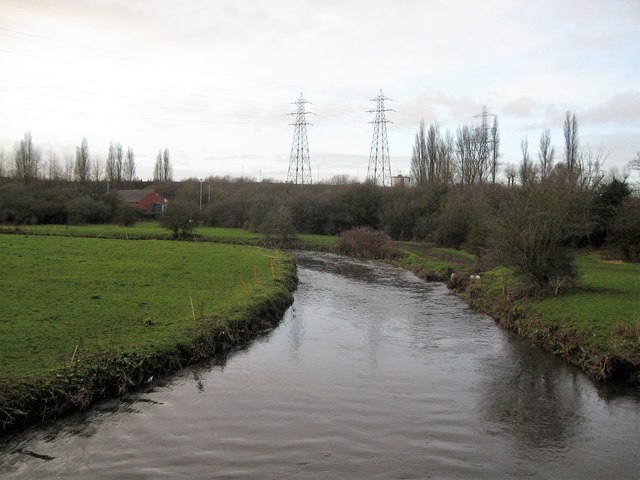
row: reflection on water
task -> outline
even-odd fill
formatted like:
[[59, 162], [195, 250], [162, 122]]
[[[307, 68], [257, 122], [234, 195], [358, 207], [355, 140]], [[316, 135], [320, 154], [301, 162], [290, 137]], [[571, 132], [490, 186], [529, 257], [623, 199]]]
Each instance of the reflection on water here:
[[583, 374], [496, 327], [492, 319], [474, 313], [441, 285], [424, 283], [403, 270], [321, 254], [297, 254], [300, 282], [294, 303], [278, 328], [253, 342], [250, 346], [192, 367], [119, 400], [104, 402], [88, 413], [74, 416], [42, 429], [33, 429], [0, 443], [0, 478], [15, 478], [431, 478], [638, 478], [639, 468], [640, 397], [637, 392], [593, 385]]

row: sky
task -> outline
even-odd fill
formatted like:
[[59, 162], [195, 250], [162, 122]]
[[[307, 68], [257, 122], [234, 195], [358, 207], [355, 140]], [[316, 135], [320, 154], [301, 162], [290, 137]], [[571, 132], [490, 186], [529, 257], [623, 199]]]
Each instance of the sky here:
[[91, 155], [104, 160], [110, 141], [134, 149], [138, 178], [150, 179], [158, 150], [169, 148], [175, 179], [223, 176], [286, 179], [293, 136], [294, 103], [301, 93], [307, 101], [310, 160], [314, 182], [343, 174], [365, 180], [372, 138], [375, 102], [370, 101], [382, 90], [387, 98], [388, 139], [392, 174], [409, 174], [412, 148], [420, 121], [454, 132], [459, 125], [478, 123], [483, 106], [499, 120], [502, 164], [519, 163], [521, 140], [526, 137], [534, 159], [541, 131], [549, 128], [558, 161], [563, 159], [563, 123], [567, 110], [577, 115], [581, 145], [606, 155], [605, 168], [622, 170], [640, 149], [640, 1], [636, 0], [454, 0], [446, 1], [424, 0], [189, 0], [0, 0], [0, 146], [7, 160], [27, 130], [46, 161], [52, 154], [64, 162], [86, 136]]

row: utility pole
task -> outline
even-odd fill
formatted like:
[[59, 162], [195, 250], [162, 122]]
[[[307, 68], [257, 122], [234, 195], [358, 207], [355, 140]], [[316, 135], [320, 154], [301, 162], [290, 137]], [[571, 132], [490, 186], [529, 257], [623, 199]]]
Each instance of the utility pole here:
[[297, 105], [297, 111], [289, 114], [296, 117], [293, 124], [294, 130], [287, 180], [288, 183], [301, 184], [311, 184], [312, 180], [307, 132], [306, 126], [310, 125], [306, 120], [306, 114], [312, 112], [306, 112], [305, 107], [306, 101], [301, 93], [297, 101], [292, 103]]
[[376, 110], [368, 110], [368, 112], [377, 114], [373, 122], [368, 122], [374, 125], [367, 177], [374, 185], [387, 186], [391, 186], [391, 173], [388, 141], [386, 123], [391, 122], [385, 118], [385, 112], [394, 110], [385, 108], [385, 100], [391, 100], [384, 96], [381, 88], [379, 94], [370, 101], [376, 102]]

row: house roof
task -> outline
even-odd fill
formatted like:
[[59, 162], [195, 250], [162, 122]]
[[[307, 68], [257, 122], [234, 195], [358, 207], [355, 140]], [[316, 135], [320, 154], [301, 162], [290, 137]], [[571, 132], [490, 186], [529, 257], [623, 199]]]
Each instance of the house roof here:
[[132, 190], [118, 190], [118, 197], [123, 201], [127, 203], [136, 203], [140, 201], [155, 191], [151, 190], [145, 190], [136, 189]]

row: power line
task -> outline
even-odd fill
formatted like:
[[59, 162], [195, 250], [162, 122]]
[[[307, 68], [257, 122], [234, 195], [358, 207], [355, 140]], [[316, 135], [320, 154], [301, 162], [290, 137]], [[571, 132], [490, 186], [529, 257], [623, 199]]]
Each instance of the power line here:
[[289, 114], [297, 117], [293, 124], [294, 128], [294, 132], [288, 172], [287, 182], [297, 184], [311, 184], [312, 182], [309, 150], [306, 126], [309, 124], [306, 120], [306, 114], [311, 112], [305, 112], [305, 104], [308, 103], [303, 97], [301, 92], [298, 100], [293, 104], [297, 105], [297, 111]]
[[374, 185], [387, 186], [391, 186], [391, 173], [389, 151], [387, 131], [386, 124], [390, 122], [385, 116], [385, 112], [394, 110], [385, 108], [385, 100], [391, 100], [384, 96], [381, 88], [378, 95], [370, 101], [376, 102], [376, 109], [367, 112], [377, 114], [373, 122], [374, 126], [367, 176], [367, 177]]

